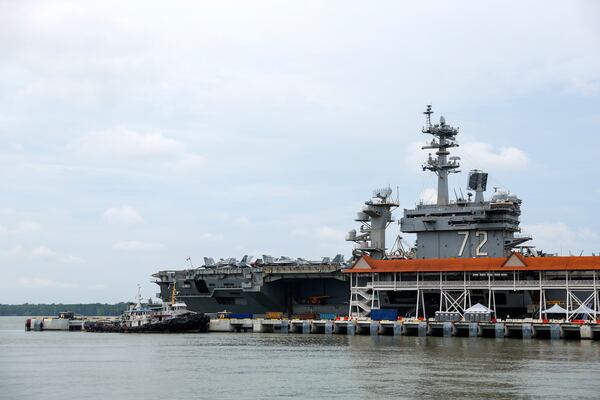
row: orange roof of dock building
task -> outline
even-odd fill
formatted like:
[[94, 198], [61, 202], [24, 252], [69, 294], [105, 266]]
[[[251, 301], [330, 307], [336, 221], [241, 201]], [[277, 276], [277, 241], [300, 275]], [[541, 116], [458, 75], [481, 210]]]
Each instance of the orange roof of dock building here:
[[365, 255], [360, 258], [352, 267], [343, 272], [348, 273], [374, 273], [397, 272], [453, 272], [474, 271], [515, 271], [532, 270], [536, 271], [585, 270], [600, 270], [600, 256], [559, 256], [537, 257], [525, 257], [518, 253], [512, 253], [508, 258], [454, 258], [432, 259], [393, 259], [377, 260]]

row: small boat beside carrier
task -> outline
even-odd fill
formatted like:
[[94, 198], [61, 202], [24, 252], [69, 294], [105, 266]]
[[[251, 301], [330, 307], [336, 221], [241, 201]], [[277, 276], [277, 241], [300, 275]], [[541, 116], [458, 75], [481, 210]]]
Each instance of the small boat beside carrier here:
[[173, 288], [170, 302], [164, 302], [158, 307], [151, 305], [153, 303], [143, 304], [141, 296], [138, 288], [138, 299], [137, 303], [131, 303], [129, 307], [117, 321], [112, 320], [98, 321], [86, 321], [84, 324], [84, 330], [90, 332], [147, 333], [174, 333], [197, 332], [207, 332], [210, 319], [202, 313], [198, 313], [188, 310], [185, 303], [177, 301], [175, 288]]

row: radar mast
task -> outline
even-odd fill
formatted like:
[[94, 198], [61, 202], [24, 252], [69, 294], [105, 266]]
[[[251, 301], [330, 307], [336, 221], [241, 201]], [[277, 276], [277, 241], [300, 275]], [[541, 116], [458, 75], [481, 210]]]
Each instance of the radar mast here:
[[452, 157], [448, 158], [449, 153], [448, 149], [452, 147], [459, 147], [455, 141], [458, 129], [446, 124], [444, 117], [441, 115], [439, 124], [432, 125], [431, 120], [432, 106], [428, 104], [425, 113], [426, 117], [426, 125], [422, 130], [422, 132], [433, 136], [433, 140], [421, 148], [424, 149], [436, 149], [437, 158], [433, 158], [430, 153], [427, 162], [422, 166], [423, 170], [429, 170], [434, 172], [438, 177], [437, 205], [449, 205], [448, 182], [448, 175], [451, 173], [457, 173], [460, 166], [459, 157]]

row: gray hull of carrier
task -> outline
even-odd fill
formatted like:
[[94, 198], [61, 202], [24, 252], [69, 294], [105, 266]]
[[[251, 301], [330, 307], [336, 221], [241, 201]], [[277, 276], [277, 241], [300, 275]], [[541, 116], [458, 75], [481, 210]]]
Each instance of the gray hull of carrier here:
[[181, 270], [163, 270], [153, 275], [160, 288], [159, 298], [167, 299], [175, 283], [179, 299], [185, 302], [190, 310], [205, 313], [214, 313], [226, 311], [234, 313], [250, 313], [259, 315], [271, 312], [282, 312], [288, 316], [310, 313], [326, 313], [347, 314], [350, 293], [348, 277], [342, 272], [346, 265], [339, 256], [337, 262], [326, 261], [322, 263], [286, 260], [278, 264], [276, 259], [272, 264], [260, 263], [252, 265], [205, 265], [201, 267]]

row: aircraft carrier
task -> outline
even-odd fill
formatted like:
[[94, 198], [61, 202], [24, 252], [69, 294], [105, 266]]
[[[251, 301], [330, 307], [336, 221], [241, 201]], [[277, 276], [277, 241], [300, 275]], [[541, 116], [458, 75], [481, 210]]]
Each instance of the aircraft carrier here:
[[179, 299], [187, 304], [189, 309], [197, 312], [212, 313], [227, 311], [234, 313], [264, 314], [268, 312], [280, 312], [290, 315], [309, 313], [324, 313], [347, 314], [350, 293], [348, 277], [341, 272], [348, 266], [341, 254], [333, 258], [325, 257], [319, 261], [312, 261], [284, 257], [276, 258], [266, 255], [256, 259], [250, 256], [244, 256], [241, 261], [234, 259], [223, 259], [217, 262], [210, 258], [205, 258], [202, 267], [180, 270], [163, 270], [153, 275], [161, 289], [160, 296], [164, 300], [168, 299], [169, 291], [175, 281]]
[[[420, 203], [413, 209], [404, 209], [400, 224], [401, 232], [417, 235], [415, 246], [402, 246], [400, 235], [390, 251], [386, 248], [386, 229], [394, 221], [393, 212], [400, 204], [391, 198], [392, 190], [388, 188], [377, 189], [354, 218], [360, 225], [359, 230], [351, 230], [345, 238], [356, 245], [349, 262], [345, 262], [342, 255], [317, 261], [308, 261], [303, 259], [277, 258], [265, 255], [257, 259], [245, 255], [242, 260], [228, 259], [217, 262], [210, 258], [205, 258], [202, 267], [176, 270], [163, 270], [153, 275], [160, 288], [160, 298], [167, 300], [175, 283], [179, 297], [191, 310], [205, 313], [227, 311], [238, 313], [263, 314], [270, 311], [282, 312], [288, 315], [304, 313], [334, 313], [338, 315], [368, 315], [370, 307], [361, 307], [355, 295], [351, 299], [350, 274], [343, 273], [364, 255], [374, 260], [391, 259], [420, 259], [491, 258], [506, 257], [515, 251], [528, 256], [538, 255], [532, 247], [522, 245], [532, 237], [520, 234], [521, 199], [507, 191], [497, 188], [488, 201], [484, 199], [488, 174], [479, 170], [469, 171], [466, 196], [457, 193], [454, 200], [449, 198], [448, 176], [459, 171], [460, 157], [450, 156], [450, 149], [459, 145], [456, 141], [457, 129], [447, 124], [443, 116], [438, 124], [431, 123], [431, 105], [425, 110], [426, 122], [423, 132], [433, 137], [422, 149], [435, 150], [435, 158], [430, 153], [422, 170], [434, 172], [438, 177], [437, 200], [435, 204]], [[382, 292], [377, 302], [411, 313], [410, 304], [414, 309], [414, 293]], [[533, 299], [507, 294], [504, 298], [498, 299], [499, 307], [512, 307], [517, 304], [521, 307]]]

